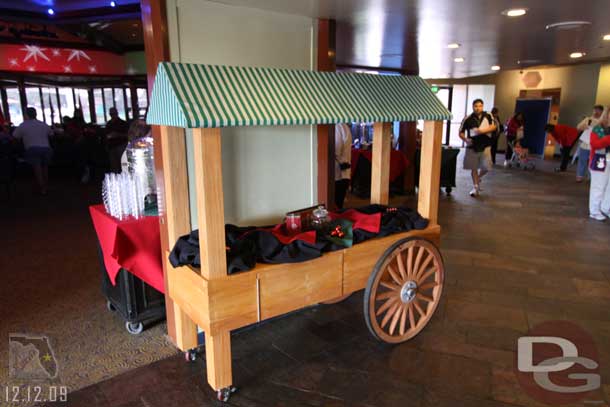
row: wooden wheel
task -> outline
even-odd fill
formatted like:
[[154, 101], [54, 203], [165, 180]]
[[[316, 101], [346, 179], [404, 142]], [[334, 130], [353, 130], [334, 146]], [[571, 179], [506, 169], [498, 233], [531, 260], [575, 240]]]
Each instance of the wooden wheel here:
[[364, 296], [364, 312], [367, 325], [373, 336], [382, 341], [389, 343], [400, 343], [415, 337], [429, 322], [439, 303], [442, 292], [444, 279], [444, 264], [439, 251], [434, 244], [424, 239], [415, 237], [403, 239], [390, 247], [379, 259], [369, 279]]

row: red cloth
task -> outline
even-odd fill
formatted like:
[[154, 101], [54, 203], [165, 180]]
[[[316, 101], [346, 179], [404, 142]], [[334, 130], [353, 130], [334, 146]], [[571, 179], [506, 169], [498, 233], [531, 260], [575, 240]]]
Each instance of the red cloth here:
[[572, 146], [578, 137], [578, 129], [565, 125], [557, 124], [551, 134], [562, 147], [568, 147]]
[[313, 245], [316, 241], [316, 234], [315, 230], [307, 231], [303, 232], [293, 235], [288, 234], [286, 230], [285, 225], [281, 223], [269, 230], [282, 244], [286, 245], [291, 243], [297, 240], [301, 240]]
[[100, 244], [107, 272], [113, 285], [116, 285], [116, 277], [121, 268], [124, 268], [154, 288], [163, 293], [165, 292], [162, 264], [159, 217], [145, 217], [137, 220], [133, 219], [120, 221], [107, 214], [102, 204], [89, 207], [91, 216]]
[[516, 137], [518, 129], [524, 124], [518, 122], [514, 117], [509, 120], [507, 124], [507, 128], [506, 132], [508, 137]]
[[358, 229], [363, 230], [374, 233], [379, 233], [381, 225], [381, 212], [377, 213], [371, 215], [362, 213], [354, 209], [350, 209], [340, 213], [331, 213], [329, 214], [332, 220], [339, 219], [345, 219], [350, 221], [353, 223], [352, 227], [353, 231]]
[[[405, 172], [409, 165], [409, 162], [405, 154], [397, 150], [391, 150], [390, 159], [390, 182], [394, 181]], [[359, 159], [362, 157], [372, 163], [372, 151], [368, 150], [352, 149], [351, 164], [351, 177], [353, 178], [356, 167]]]

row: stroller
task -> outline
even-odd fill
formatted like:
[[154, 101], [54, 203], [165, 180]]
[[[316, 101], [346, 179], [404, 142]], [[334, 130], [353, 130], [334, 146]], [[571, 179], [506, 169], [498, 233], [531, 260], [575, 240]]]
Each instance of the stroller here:
[[516, 139], [513, 141], [509, 141], [508, 144], [511, 148], [513, 152], [510, 160], [508, 160], [507, 167], [510, 168], [514, 167], [518, 168], [522, 168], [525, 170], [534, 170], [536, 166], [534, 161], [529, 155], [529, 150], [521, 146], [521, 142], [524, 138], [524, 134], [522, 130], [517, 132]]

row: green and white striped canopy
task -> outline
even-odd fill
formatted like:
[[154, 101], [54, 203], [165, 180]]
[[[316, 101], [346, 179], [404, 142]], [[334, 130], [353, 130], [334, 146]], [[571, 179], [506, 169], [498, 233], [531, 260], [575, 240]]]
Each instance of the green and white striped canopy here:
[[429, 120], [447, 120], [451, 118], [451, 114], [431, 91], [428, 84], [418, 76], [394, 76], [348, 73], [337, 73], [300, 70], [222, 66], [161, 62], [158, 67], [147, 117], [148, 124], [164, 125], [188, 128], [206, 128], [236, 126], [301, 125], [349, 122], [379, 122]]

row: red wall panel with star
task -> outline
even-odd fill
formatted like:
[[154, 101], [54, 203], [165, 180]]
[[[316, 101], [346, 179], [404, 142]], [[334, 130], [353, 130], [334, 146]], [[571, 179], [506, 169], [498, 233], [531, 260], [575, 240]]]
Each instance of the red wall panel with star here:
[[60, 48], [32, 45], [0, 44], [0, 70], [6, 71], [36, 73], [55, 74], [100, 75], [124, 75], [128, 74], [124, 57], [120, 55], [103, 51]]

